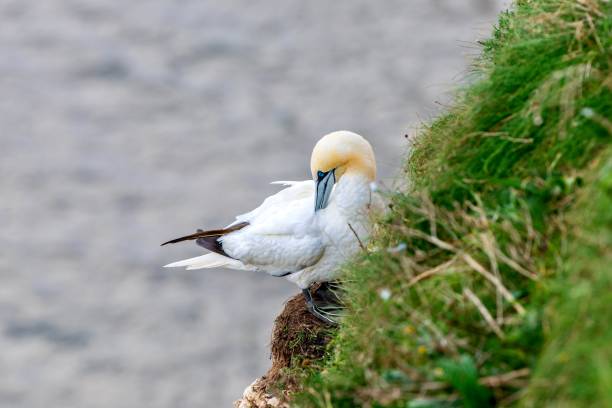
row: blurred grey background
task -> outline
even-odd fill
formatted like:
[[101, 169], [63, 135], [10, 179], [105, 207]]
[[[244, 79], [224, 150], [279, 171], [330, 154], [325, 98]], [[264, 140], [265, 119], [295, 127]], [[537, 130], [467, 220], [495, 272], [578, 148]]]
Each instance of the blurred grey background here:
[[267, 182], [309, 178], [309, 154], [316, 140], [329, 131], [347, 128], [369, 137], [377, 152], [381, 178], [392, 179], [407, 148], [404, 135], [435, 114], [446, 95], [465, 74], [470, 57], [478, 53], [475, 41], [487, 35], [503, 2], [496, 0], [313, 1], [91, 0], [0, 1], [0, 407], [228, 407], [244, 388], [268, 368], [268, 343], [273, 319], [296, 288], [282, 279], [235, 271], [186, 271], [161, 269], [162, 264], [202, 253], [194, 244], [160, 248], [160, 242], [202, 227], [222, 227], [278, 189]]

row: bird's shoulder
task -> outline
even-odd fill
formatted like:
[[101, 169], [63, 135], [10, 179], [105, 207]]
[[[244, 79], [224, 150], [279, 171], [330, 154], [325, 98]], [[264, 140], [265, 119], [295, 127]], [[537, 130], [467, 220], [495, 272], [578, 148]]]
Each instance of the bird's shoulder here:
[[312, 200], [314, 200], [314, 183], [311, 179], [304, 181], [284, 181], [274, 182], [271, 184], [280, 184], [287, 187], [268, 197], [263, 201], [261, 205], [249, 212], [237, 216], [235, 221], [230, 226], [243, 222], [247, 222], [253, 226], [257, 224], [284, 225], [291, 224], [296, 221], [303, 221], [313, 213], [312, 206]]

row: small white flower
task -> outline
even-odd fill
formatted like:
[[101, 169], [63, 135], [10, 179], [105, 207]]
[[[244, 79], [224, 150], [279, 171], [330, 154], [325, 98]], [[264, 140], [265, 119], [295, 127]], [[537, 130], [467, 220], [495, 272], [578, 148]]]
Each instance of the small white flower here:
[[536, 126], [541, 126], [543, 123], [543, 119], [541, 115], [539, 114], [535, 114], [533, 118], [533, 124]]
[[371, 192], [377, 192], [378, 190], [378, 186], [376, 182], [371, 182], [369, 185]]
[[592, 118], [595, 114], [594, 110], [592, 108], [586, 107], [581, 110], [580, 114], [586, 118]]
[[391, 291], [387, 288], [383, 288], [378, 291], [380, 297], [383, 301], [387, 301], [390, 299], [391, 295]]
[[387, 248], [387, 252], [392, 253], [398, 253], [403, 251], [407, 248], [407, 244], [403, 242], [401, 242], [396, 246]]

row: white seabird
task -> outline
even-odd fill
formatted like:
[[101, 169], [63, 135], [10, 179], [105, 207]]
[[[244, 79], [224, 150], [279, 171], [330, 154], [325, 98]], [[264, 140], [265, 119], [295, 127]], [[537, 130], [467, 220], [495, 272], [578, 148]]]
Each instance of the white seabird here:
[[183, 267], [194, 269], [223, 267], [231, 269], [261, 271], [274, 276], [284, 277], [302, 289], [310, 311], [319, 318], [329, 323], [334, 322], [322, 314], [313, 303], [309, 287], [315, 282], [326, 282], [337, 278], [339, 266], [358, 251], [370, 232], [370, 212], [373, 202], [371, 186], [376, 176], [376, 163], [372, 147], [362, 136], [348, 131], [338, 131], [326, 135], [315, 145], [311, 158], [311, 169], [313, 180], [273, 182], [288, 187], [265, 199], [263, 203], [251, 212], [237, 216], [235, 221], [223, 229], [202, 231], [166, 242], [162, 245], [188, 240], [196, 240], [197, 244], [212, 252], [204, 255], [169, 264], [165, 267]]

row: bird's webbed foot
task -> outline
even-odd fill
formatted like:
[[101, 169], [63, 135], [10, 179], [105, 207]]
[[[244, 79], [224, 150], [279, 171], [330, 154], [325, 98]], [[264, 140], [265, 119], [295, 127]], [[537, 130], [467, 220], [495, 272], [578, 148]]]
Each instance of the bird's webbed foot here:
[[338, 325], [338, 321], [331, 316], [339, 317], [340, 315], [336, 313], [341, 308], [337, 297], [334, 293], [330, 298], [330, 295], [328, 287], [322, 288], [318, 289], [324, 293], [320, 296], [325, 303], [325, 305], [321, 307], [318, 306], [314, 300], [310, 289], [303, 289], [302, 292], [305, 298], [307, 307], [310, 313], [312, 314], [320, 320], [329, 325], [336, 326]]

